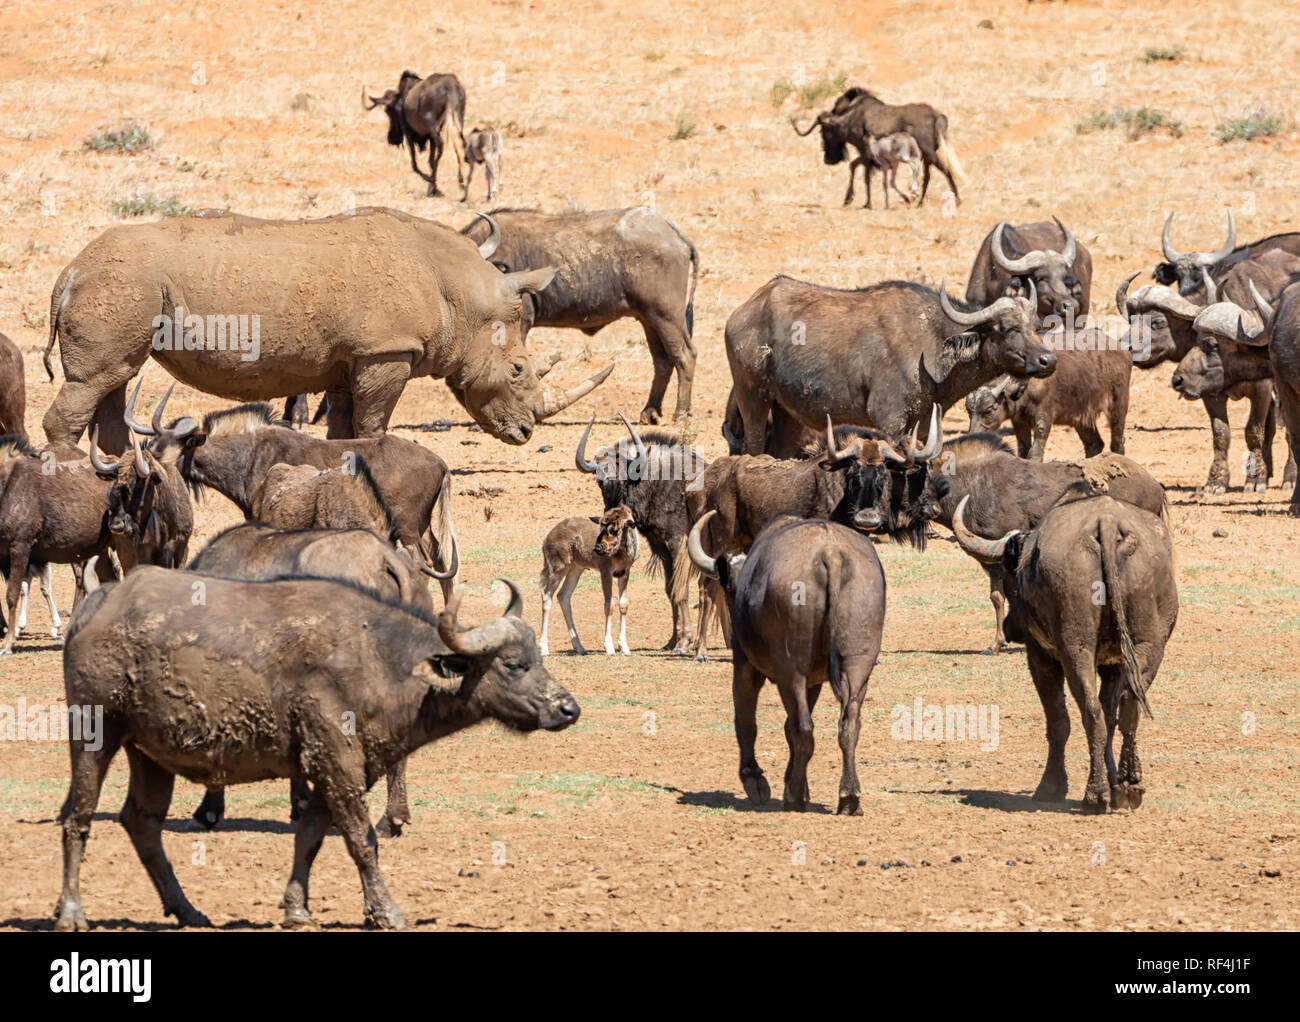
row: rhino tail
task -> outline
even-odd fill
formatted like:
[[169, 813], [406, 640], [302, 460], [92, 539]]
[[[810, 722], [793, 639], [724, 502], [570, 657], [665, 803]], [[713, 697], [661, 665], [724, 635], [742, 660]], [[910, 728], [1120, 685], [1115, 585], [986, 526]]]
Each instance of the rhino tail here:
[[1126, 592], [1117, 560], [1118, 548], [1124, 537], [1114, 516], [1107, 514], [1100, 521], [1096, 538], [1100, 549], [1102, 580], [1106, 602], [1113, 609], [1127, 687], [1148, 717], [1153, 717], [1147, 698], [1147, 686], [1137, 658], [1136, 651], [1127, 619]]
[[60, 274], [51, 293], [49, 320], [49, 337], [43, 353], [43, 364], [50, 381], [55, 380], [51, 362], [51, 353], [58, 337], [60, 317], [68, 299], [68, 294], [74, 275], [74, 266], [70, 263]]

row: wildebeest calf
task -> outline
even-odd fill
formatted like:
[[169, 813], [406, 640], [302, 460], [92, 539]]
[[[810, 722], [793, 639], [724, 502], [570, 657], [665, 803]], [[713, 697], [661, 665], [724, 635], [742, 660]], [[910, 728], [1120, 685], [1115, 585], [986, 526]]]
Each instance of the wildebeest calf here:
[[[868, 136], [868, 145], [872, 159], [882, 172], [885, 209], [889, 209], [889, 190], [891, 186], [909, 206], [919, 191], [922, 172], [922, 156], [915, 139], [908, 132], [897, 132], [883, 137]], [[907, 194], [898, 188], [896, 181], [898, 168], [902, 164], [907, 164], [911, 173], [911, 183]]]
[[572, 614], [570, 600], [581, 576], [588, 569], [597, 569], [601, 577], [605, 614], [604, 646], [606, 654], [613, 655], [615, 650], [612, 634], [612, 587], [614, 578], [618, 580], [620, 628], [618, 646], [623, 655], [630, 655], [626, 634], [628, 602], [626, 591], [631, 568], [638, 555], [639, 544], [634, 517], [627, 507], [619, 505], [605, 512], [603, 516], [587, 518], [576, 516], [565, 518], [551, 529], [542, 544], [543, 566], [539, 582], [542, 590], [543, 616], [540, 643], [541, 656], [549, 655], [549, 619], [553, 600], [557, 590], [572, 649], [579, 655], [587, 653], [578, 637]]
[[688, 538], [688, 550], [698, 570], [718, 580], [725, 590], [732, 621], [735, 728], [740, 751], [740, 780], [750, 800], [762, 806], [771, 793], [755, 755], [757, 698], [765, 679], [776, 683], [787, 714], [785, 731], [790, 750], [783, 798], [784, 808], [803, 812], [810, 798], [806, 770], [814, 748], [812, 714], [823, 683], [828, 681], [841, 707], [838, 736], [843, 759], [837, 814], [861, 815], [855, 758], [862, 702], [880, 649], [885, 607], [885, 578], [871, 541], [858, 531], [829, 522], [785, 516], [774, 519], [756, 539], [748, 553], [709, 557], [702, 547], [699, 534], [712, 511], [695, 523]]
[[[1103, 413], [1109, 425], [1111, 453], [1124, 454], [1124, 434], [1129, 401], [1132, 360], [1130, 352], [1118, 349], [1103, 331], [1090, 328], [1070, 332], [1077, 345], [1087, 345], [1071, 350], [1055, 345], [1058, 360], [1056, 372], [1048, 378], [1022, 379], [1005, 376], [972, 392], [966, 399], [970, 432], [996, 431], [1008, 418], [1012, 422], [1020, 457], [1040, 461], [1053, 424], [1073, 427], [1084, 447], [1085, 457], [1097, 456], [1106, 448], [1096, 424]], [[1061, 332], [1044, 335], [1050, 344]]]
[[468, 197], [469, 189], [476, 165], [483, 164], [488, 186], [487, 201], [494, 200], [503, 181], [503, 142], [501, 134], [494, 128], [486, 128], [476, 128], [467, 136], [465, 144], [465, 158], [468, 169], [461, 201], [465, 201]]
[[[1090, 755], [1090, 773], [1083, 800], [1083, 811], [1105, 812], [1109, 808], [1138, 808], [1145, 792], [1136, 742], [1140, 711], [1150, 714], [1147, 696], [1177, 618], [1178, 602], [1170, 534], [1160, 517], [1079, 484], [1071, 488], [1031, 532], [1010, 531], [996, 540], [983, 537], [966, 529], [963, 513], [968, 496], [957, 509], [953, 529], [961, 546], [975, 558], [1004, 569], [1010, 606], [1006, 624], [1008, 637], [1025, 641], [1030, 671], [1047, 719], [1048, 761], [1034, 799], [1061, 801], [1069, 791], [1064, 755], [1070, 727], [1063, 682], [1067, 684], [1081, 711]], [[1111, 747], [1117, 722], [1124, 736], [1118, 771]]]

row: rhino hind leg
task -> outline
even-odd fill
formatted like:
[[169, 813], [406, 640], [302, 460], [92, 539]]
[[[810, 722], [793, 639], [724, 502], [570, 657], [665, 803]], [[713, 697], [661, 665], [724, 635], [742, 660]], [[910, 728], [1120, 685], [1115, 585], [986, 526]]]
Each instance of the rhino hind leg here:
[[130, 777], [127, 797], [119, 818], [160, 897], [165, 914], [174, 916], [180, 926], [211, 926], [210, 921], [190, 903], [184, 894], [163, 849], [161, 834], [173, 793], [174, 775], [156, 763], [134, 746], [128, 746], [126, 751], [130, 764]]

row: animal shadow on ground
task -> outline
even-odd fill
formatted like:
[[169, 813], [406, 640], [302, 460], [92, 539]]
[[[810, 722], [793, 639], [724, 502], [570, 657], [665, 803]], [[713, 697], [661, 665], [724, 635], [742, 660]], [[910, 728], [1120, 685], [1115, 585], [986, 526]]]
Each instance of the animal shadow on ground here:
[[[173, 931], [183, 929], [174, 922], [150, 921], [146, 922], [121, 918], [96, 918], [92, 922], [92, 929], [96, 931], [106, 930], [159, 931]], [[53, 931], [56, 922], [52, 913], [49, 917], [34, 918], [14, 917], [0, 920], [0, 929], [9, 928], [30, 932]], [[275, 930], [279, 928], [277, 923], [251, 921], [246, 919], [226, 921], [211, 928], [215, 930]]]
[[[738, 796], [734, 792], [716, 790], [700, 792], [688, 792], [669, 787], [664, 789], [678, 794], [677, 804], [701, 808], [720, 809], [730, 809], [734, 811], [757, 812], [785, 812], [780, 794], [779, 781], [774, 784], [773, 796], [764, 806], [754, 806], [746, 797]], [[805, 812], [827, 815], [832, 812], [827, 806], [815, 801], [810, 801]]]
[[[223, 819], [215, 829], [217, 833], [232, 832], [251, 832], [291, 834], [296, 832], [296, 825], [287, 820], [229, 817]], [[190, 817], [183, 818], [169, 818], [163, 828], [166, 832], [202, 834], [207, 831], [192, 830]], [[94, 814], [92, 821], [96, 823], [118, 823], [118, 812], [101, 811]], [[20, 820], [19, 822], [40, 825], [58, 823], [57, 816], [36, 820]], [[337, 834], [337, 828], [331, 826], [329, 834]]]
[[931, 789], [909, 792], [913, 794], [953, 796], [959, 796], [962, 804], [979, 808], [994, 809], [1005, 812], [1036, 813], [1042, 812], [1082, 815], [1082, 801], [1069, 799], [1058, 802], [1035, 801], [1029, 794], [979, 789]]

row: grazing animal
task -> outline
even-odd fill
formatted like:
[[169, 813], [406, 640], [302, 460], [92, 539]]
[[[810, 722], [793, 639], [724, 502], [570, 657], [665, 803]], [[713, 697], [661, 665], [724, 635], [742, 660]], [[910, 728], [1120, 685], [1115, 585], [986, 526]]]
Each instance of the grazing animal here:
[[1021, 379], [1005, 376], [970, 393], [965, 400], [970, 432], [997, 431], [1006, 420], [1011, 419], [1020, 457], [1041, 461], [1053, 425], [1071, 425], [1083, 444], [1086, 458], [1100, 454], [1105, 446], [1096, 424], [1104, 413], [1109, 426], [1111, 452], [1124, 454], [1124, 435], [1129, 403], [1132, 354], [1119, 348], [1105, 332], [1094, 327], [1068, 331], [1058, 331], [1046, 337], [1058, 358], [1056, 372], [1044, 379]]
[[[1104, 454], [1082, 461], [1030, 461], [1015, 456], [998, 437], [991, 434], [971, 434], [946, 440], [942, 473], [929, 473], [927, 503], [937, 503], [936, 522], [951, 530], [956, 508], [966, 496], [972, 498], [964, 513], [969, 526], [984, 535], [999, 535], [1018, 529], [1026, 533], [1035, 527], [1050, 507], [1074, 484], [1086, 480], [1095, 488], [1157, 515], [1166, 515], [1166, 496], [1159, 482], [1137, 463], [1120, 455]], [[984, 653], [995, 654], [1006, 645], [1004, 621], [1007, 610], [1004, 575], [997, 565], [983, 565], [990, 582], [990, 598], [995, 614], [995, 638]]]
[[[491, 221], [499, 226], [501, 240], [491, 260], [504, 271], [517, 273], [552, 266], [556, 273], [550, 284], [524, 300], [522, 335], [525, 341], [533, 326], [573, 328], [590, 335], [618, 320], [629, 316], [641, 323], [652, 360], [654, 373], [649, 396], [640, 416], [641, 423], [654, 424], [662, 421], [664, 397], [672, 374], [677, 373], [676, 418], [689, 414], [697, 354], [693, 341], [693, 300], [699, 273], [698, 253], [693, 243], [669, 220], [644, 205], [629, 208], [550, 215], [531, 210], [493, 209]], [[478, 219], [463, 230], [473, 241], [486, 243], [487, 222]]]
[[[91, 241], [60, 275], [54, 287], [45, 366], [54, 379], [48, 355], [59, 338], [65, 380], [43, 420], [48, 439], [74, 444], [94, 415], [107, 453], [117, 455], [128, 446], [122, 419], [126, 384], [151, 355], [179, 380], [206, 393], [241, 401], [274, 399], [311, 391], [329, 391], [329, 436], [373, 438], [382, 434], [408, 380], [424, 376], [445, 379], [453, 395], [489, 434], [510, 444], [525, 444], [538, 421], [555, 414], [603, 382], [613, 366], [561, 396], [539, 380], [519, 333], [523, 293], [542, 290], [554, 275], [550, 268], [504, 275], [487, 261], [496, 247], [493, 238], [477, 247], [449, 227], [392, 210], [364, 208], [352, 213], [306, 221], [269, 221], [219, 211], [110, 228]], [[233, 310], [256, 310], [238, 317]]]
[[539, 582], [542, 592], [543, 613], [540, 646], [542, 657], [549, 656], [549, 621], [552, 603], [557, 591], [573, 651], [581, 656], [587, 653], [578, 636], [572, 614], [570, 600], [581, 576], [588, 569], [597, 569], [601, 578], [605, 616], [604, 648], [607, 655], [614, 655], [615, 649], [612, 633], [612, 584], [617, 578], [620, 625], [618, 647], [623, 656], [630, 655], [626, 632], [628, 601], [626, 591], [631, 569], [639, 550], [635, 519], [626, 507], [618, 506], [605, 512], [603, 516], [587, 518], [579, 516], [565, 518], [550, 530], [542, 544], [543, 566]]
[[[463, 167], [466, 159], [466, 143], [463, 132], [466, 100], [465, 90], [453, 73], [432, 74], [424, 78], [406, 69], [400, 77], [397, 88], [388, 90], [380, 97], [368, 96], [364, 84], [361, 93], [362, 108], [368, 111], [382, 105], [389, 119], [388, 143], [400, 147], [405, 143], [409, 153], [412, 170], [428, 184], [428, 196], [442, 195], [436, 181], [438, 166], [446, 147], [450, 143], [457, 165], [457, 183], [466, 186]], [[421, 152], [428, 146], [429, 150], [429, 173], [422, 172], [417, 162], [417, 150]]]
[[[334, 579], [301, 579], [249, 582], [146, 567], [90, 595], [73, 619], [64, 651], [64, 680], [68, 706], [104, 706], [102, 727], [92, 741], [70, 729], [71, 784], [59, 817], [63, 833], [64, 881], [54, 916], [59, 930], [88, 930], [80, 889], [80, 866], [104, 777], [118, 749], [125, 748], [131, 770], [127, 796], [120, 818], [162, 901], [164, 912], [183, 926], [211, 925], [185, 896], [164, 853], [161, 836], [177, 774], [202, 785], [235, 784], [280, 777], [310, 781], [313, 793], [295, 832], [293, 870], [283, 899], [285, 927], [313, 926], [308, 906], [309, 870], [331, 825], [337, 827], [360, 873], [367, 926], [404, 929], [406, 920], [384, 885], [364, 796], [370, 785], [421, 746], [489, 718], [518, 731], [565, 729], [579, 718], [579, 705], [545, 670], [515, 587], [506, 615], [464, 631], [457, 624], [458, 593], [436, 621], [413, 606], [394, 603]], [[203, 582], [207, 604], [194, 606], [191, 587]]]
[[638, 531], [647, 540], [651, 555], [650, 570], [663, 572], [665, 592], [672, 607], [672, 634], [662, 649], [685, 655], [692, 639], [687, 590], [679, 590], [676, 575], [679, 551], [684, 543], [691, 524], [687, 504], [687, 493], [696, 486], [709, 463], [675, 433], [664, 430], [647, 430], [643, 437], [620, 412], [629, 437], [599, 448], [589, 460], [585, 451], [595, 416], [587, 425], [576, 448], [575, 463], [580, 471], [595, 475], [606, 510], [625, 505], [632, 514]]
[[494, 128], [474, 128], [465, 141], [465, 154], [467, 173], [461, 201], [467, 201], [470, 186], [476, 166], [482, 164], [487, 180], [487, 200], [491, 201], [496, 198], [497, 193], [503, 181], [503, 140], [501, 134]]
[[965, 299], [976, 306], [984, 306], [1005, 295], [1027, 295], [1030, 279], [1036, 288], [1038, 313], [1049, 328], [1082, 326], [1089, 312], [1091, 295], [1092, 263], [1089, 249], [1078, 241], [1059, 218], [1054, 216], [1052, 220], [1014, 226], [1001, 221], [982, 241], [972, 268]]
[[[868, 145], [872, 160], [881, 169], [885, 204], [885, 208], [889, 209], [889, 190], [891, 186], [909, 206], [920, 192], [920, 180], [923, 168], [920, 149], [913, 137], [905, 132], [897, 132], [884, 137], [868, 136]], [[905, 164], [910, 168], [911, 178], [908, 192], [904, 192], [897, 186], [897, 173], [899, 166]]]
[[[261, 523], [245, 523], [228, 528], [213, 538], [185, 569], [192, 573], [264, 582], [279, 578], [308, 576], [339, 579], [368, 590], [388, 600], [414, 606], [430, 616], [434, 611], [432, 599], [413, 562], [367, 529], [327, 529], [279, 530]], [[386, 811], [374, 827], [381, 837], [399, 837], [403, 826], [411, 818], [406, 792], [404, 760], [387, 773], [388, 797]], [[224, 786], [211, 786], [192, 815], [196, 827], [212, 830], [225, 815]], [[297, 820], [310, 802], [310, 789], [306, 782], [292, 781], [290, 820]]]
[[902, 132], [912, 136], [920, 149], [923, 165], [923, 175], [918, 206], [923, 204], [930, 178], [931, 167], [938, 167], [948, 180], [956, 203], [960, 205], [958, 181], [965, 177], [951, 143], [947, 140], [948, 118], [927, 104], [889, 105], [865, 89], [852, 87], [839, 97], [829, 112], [821, 112], [806, 129], [801, 130], [794, 117], [790, 122], [799, 136], [806, 136], [815, 128], [820, 128], [824, 162], [833, 165], [843, 162], [846, 156], [846, 146], [852, 146], [858, 155], [849, 163], [850, 179], [844, 202], [846, 206], [852, 203], [857, 168], [862, 167], [867, 196], [865, 206], [871, 209], [870, 174], [876, 163], [871, 155], [869, 139], [885, 137]]
[[26, 401], [24, 361], [20, 350], [7, 335], [0, 333], [0, 435], [8, 435], [26, 438], [25, 419]]
[[812, 713], [824, 682], [828, 682], [841, 707], [838, 736], [843, 762], [836, 814], [860, 815], [860, 785], [855, 767], [862, 701], [880, 649], [885, 609], [885, 577], [871, 541], [858, 531], [829, 522], [778, 516], [759, 534], [748, 553], [708, 556], [699, 538], [710, 514], [694, 524], [687, 540], [691, 558], [699, 571], [717, 580], [725, 592], [732, 624], [735, 728], [740, 752], [740, 781], [751, 803], [764, 805], [771, 791], [755, 756], [757, 699], [766, 679], [776, 684], [786, 711], [785, 732], [790, 752], [784, 782], [783, 805], [786, 810], [804, 811], [810, 798], [806, 771], [814, 747]]
[[[1177, 619], [1178, 607], [1171, 538], [1163, 518], [1110, 496], [1096, 494], [1085, 484], [1077, 484], [1050, 509], [1032, 531], [1013, 530], [991, 540], [965, 526], [962, 504], [954, 515], [954, 532], [964, 551], [985, 563], [1000, 566], [1007, 582], [1009, 636], [1025, 641], [1029, 669], [1046, 716], [1048, 747], [1046, 767], [1033, 798], [1060, 802], [1069, 791], [1064, 755], [1071, 724], [1064, 697], [1066, 685], [1078, 705], [1086, 735], [1090, 767], [1082, 804], [1086, 813], [1141, 806], [1145, 790], [1136, 736], [1141, 712], [1151, 716], [1148, 695]], [[1111, 749], [1116, 725], [1124, 735], [1118, 769]]]
[[892, 438], [904, 438], [937, 404], [943, 412], [976, 388], [1007, 372], [1016, 377], [1051, 375], [1057, 358], [1039, 338], [1035, 302], [1030, 298], [1001, 297], [983, 309], [952, 302], [945, 291], [905, 282], [887, 282], [856, 290], [839, 290], [776, 276], [733, 312], [726, 325], [725, 342], [737, 407], [744, 426], [744, 454], [762, 454], [769, 412], [778, 407], [803, 427], [821, 431], [828, 413], [836, 422], [874, 428]]
[[[457, 556], [451, 505], [451, 476], [444, 459], [416, 443], [393, 436], [356, 440], [323, 439], [293, 430], [275, 418], [269, 405], [252, 403], [207, 414], [200, 428], [180, 438], [164, 428], [155, 442], [156, 451], [174, 444], [182, 449], [179, 465], [183, 478], [195, 488], [209, 487], [229, 498], [248, 519], [255, 518], [253, 501], [274, 465], [307, 466], [320, 470], [353, 467], [361, 459], [397, 527], [396, 540], [403, 547], [415, 547], [418, 562], [442, 572]], [[449, 580], [443, 582], [444, 597], [452, 587]]]
[[[1276, 426], [1276, 412], [1272, 387], [1267, 381], [1239, 384], [1223, 391], [1201, 393], [1200, 398], [1210, 421], [1213, 456], [1206, 482], [1197, 491], [1203, 494], [1223, 494], [1231, 483], [1228, 456], [1231, 434], [1228, 416], [1228, 401], [1247, 399], [1249, 408], [1244, 434], [1250, 456], [1247, 461], [1245, 492], [1264, 492], [1273, 473], [1272, 444]], [[1132, 350], [1134, 365], [1141, 369], [1150, 369], [1170, 360], [1176, 364], [1197, 344], [1192, 323], [1205, 307], [1181, 295], [1176, 289], [1161, 284], [1143, 285], [1131, 297], [1127, 291], [1136, 273], [1119, 286], [1116, 297], [1117, 309], [1131, 325], [1121, 341], [1121, 346]], [[1205, 300], [1204, 291], [1195, 297]]]

